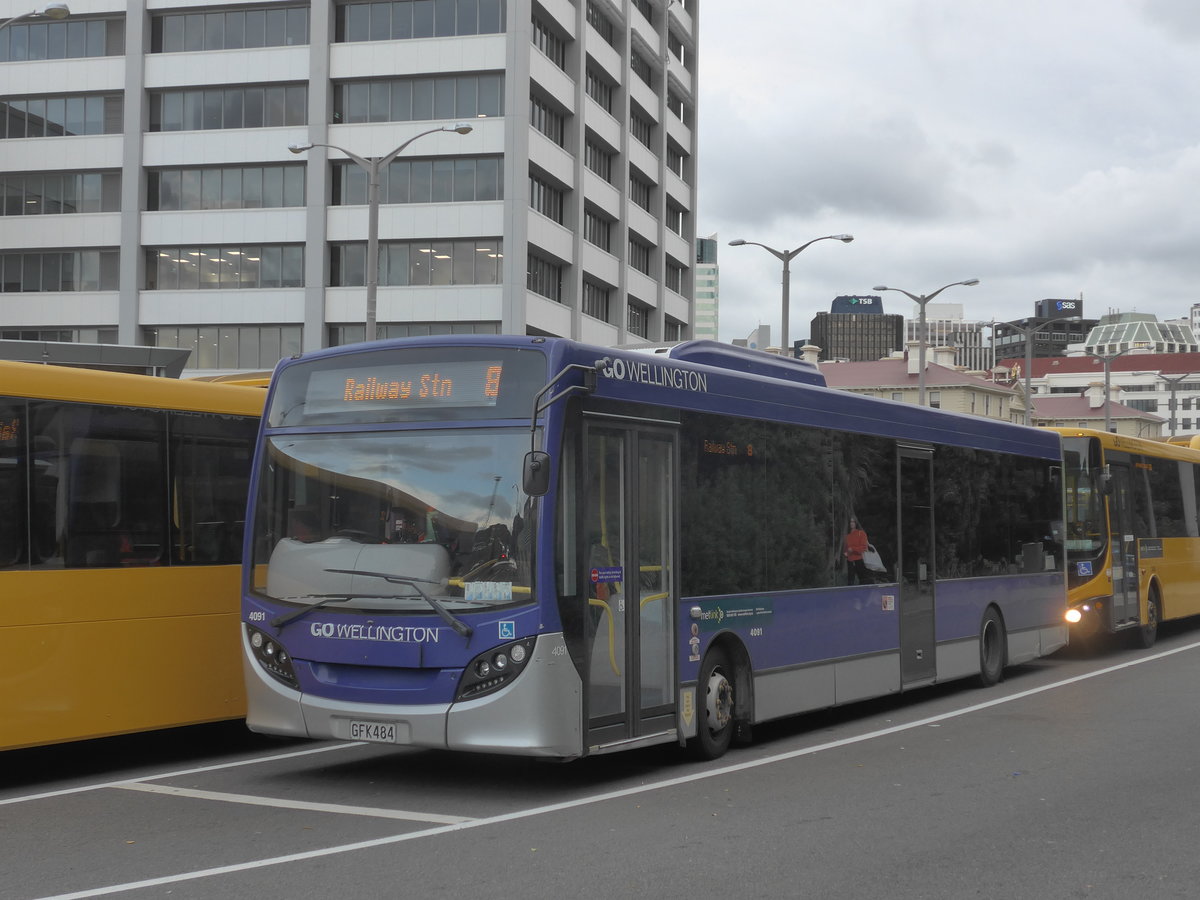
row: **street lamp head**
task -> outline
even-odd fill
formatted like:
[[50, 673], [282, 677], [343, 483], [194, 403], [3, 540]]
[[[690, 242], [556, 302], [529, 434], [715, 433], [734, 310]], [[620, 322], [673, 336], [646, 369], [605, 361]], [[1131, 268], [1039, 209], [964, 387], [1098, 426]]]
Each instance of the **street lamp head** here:
[[832, 235], [831, 238], [840, 241], [844, 243], [849, 243], [854, 240], [854, 236], [848, 234]]
[[453, 126], [446, 126], [443, 130], [456, 133], [463, 135], [467, 134], [473, 131], [473, 126], [466, 123], [459, 123]]
[[974, 286], [980, 283], [979, 279], [973, 278], [960, 282], [961, 285], [966, 286]]
[[729, 246], [744, 246], [747, 242], [743, 239], [736, 239], [729, 241]]
[[40, 15], [52, 19], [59, 20], [67, 18], [70, 14], [70, 10], [68, 6], [65, 2], [48, 2], [40, 12]]
[[887, 286], [883, 285], [877, 285], [872, 288], [872, 290], [877, 291], [887, 291], [892, 289]]
[[294, 154], [299, 154], [307, 151], [313, 148], [314, 145], [310, 143], [304, 144], [291, 143], [287, 146], [289, 151]]

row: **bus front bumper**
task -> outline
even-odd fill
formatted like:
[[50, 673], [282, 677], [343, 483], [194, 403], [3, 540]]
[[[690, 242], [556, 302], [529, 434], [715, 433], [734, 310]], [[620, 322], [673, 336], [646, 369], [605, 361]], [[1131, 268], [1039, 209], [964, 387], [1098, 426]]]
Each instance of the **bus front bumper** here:
[[539, 636], [527, 667], [516, 680], [495, 693], [465, 702], [409, 705], [375, 704], [334, 700], [293, 690], [266, 674], [248, 652], [243, 655], [248, 701], [247, 726], [262, 733], [319, 739], [374, 741], [398, 746], [461, 750], [562, 758], [575, 758], [583, 753], [582, 718], [582, 685], [560, 633]]

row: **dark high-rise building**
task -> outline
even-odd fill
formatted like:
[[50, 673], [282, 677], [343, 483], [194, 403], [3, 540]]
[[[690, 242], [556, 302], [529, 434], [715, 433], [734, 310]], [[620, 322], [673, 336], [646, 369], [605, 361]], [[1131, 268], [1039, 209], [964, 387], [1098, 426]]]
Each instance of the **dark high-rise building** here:
[[1098, 320], [1084, 318], [1083, 299], [1043, 299], [1036, 302], [1034, 316], [1007, 322], [993, 323], [994, 356], [996, 360], [1025, 358], [1027, 340], [1032, 341], [1032, 358], [1064, 356], [1068, 345], [1084, 343], [1091, 329], [1098, 324]]
[[830, 313], [818, 312], [811, 323], [811, 343], [821, 348], [820, 360], [843, 359], [855, 362], [875, 361], [886, 357], [903, 348], [904, 334], [904, 316], [885, 314], [880, 296], [868, 295], [864, 296], [839, 296], [832, 301]]

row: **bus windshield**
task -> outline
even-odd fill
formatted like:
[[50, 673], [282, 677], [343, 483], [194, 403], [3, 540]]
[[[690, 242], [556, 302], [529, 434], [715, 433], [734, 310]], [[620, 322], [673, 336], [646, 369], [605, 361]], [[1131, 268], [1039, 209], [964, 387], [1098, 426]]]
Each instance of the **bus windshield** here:
[[1064, 447], [1066, 507], [1066, 548], [1069, 559], [1089, 559], [1097, 557], [1105, 546], [1107, 533], [1104, 498], [1100, 489], [1098, 461], [1098, 449], [1090, 438], [1064, 438]]
[[270, 597], [308, 605], [336, 603], [338, 607], [427, 613], [444, 601], [461, 611], [528, 602], [531, 598], [532, 501], [521, 492], [521, 463], [530, 438], [527, 429], [452, 429], [276, 436], [267, 442], [260, 479], [253, 549], [253, 589]]

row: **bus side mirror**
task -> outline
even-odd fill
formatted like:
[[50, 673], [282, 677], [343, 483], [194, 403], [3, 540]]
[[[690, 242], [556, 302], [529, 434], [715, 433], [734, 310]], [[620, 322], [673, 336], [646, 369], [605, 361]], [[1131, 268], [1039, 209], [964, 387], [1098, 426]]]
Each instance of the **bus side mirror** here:
[[1113, 476], [1109, 471], [1105, 470], [1099, 474], [1098, 483], [1099, 490], [1102, 495], [1107, 496], [1112, 493], [1112, 484]]
[[550, 477], [550, 455], [546, 451], [532, 450], [525, 455], [523, 466], [523, 492], [530, 497], [542, 497], [548, 492]]

